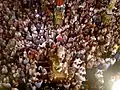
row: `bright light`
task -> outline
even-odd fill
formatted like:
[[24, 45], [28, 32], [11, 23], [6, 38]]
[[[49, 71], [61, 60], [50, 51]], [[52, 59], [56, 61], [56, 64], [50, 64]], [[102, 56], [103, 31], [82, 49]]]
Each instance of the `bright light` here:
[[112, 88], [112, 90], [119, 90], [120, 88], [120, 80], [118, 80], [114, 82]]

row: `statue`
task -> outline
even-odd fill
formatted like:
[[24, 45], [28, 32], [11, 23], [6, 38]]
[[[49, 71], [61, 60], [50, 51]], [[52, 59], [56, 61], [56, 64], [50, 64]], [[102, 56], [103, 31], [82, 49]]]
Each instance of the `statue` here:
[[69, 66], [70, 54], [66, 55], [66, 58], [65, 56], [66, 52], [64, 47], [62, 46], [61, 46], [57, 48], [57, 52], [56, 52], [51, 55], [50, 56], [50, 61], [52, 65], [51, 66], [51, 78], [56, 81], [65, 80], [68, 78], [69, 72]]

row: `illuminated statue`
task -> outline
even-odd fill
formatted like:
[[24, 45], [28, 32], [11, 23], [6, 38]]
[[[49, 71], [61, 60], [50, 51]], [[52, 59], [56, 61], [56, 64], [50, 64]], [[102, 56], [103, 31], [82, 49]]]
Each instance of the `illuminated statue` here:
[[51, 77], [52, 79], [57, 80], [64, 80], [68, 78], [69, 72], [69, 66], [70, 54], [67, 54], [65, 58], [66, 51], [65, 53], [65, 48], [61, 46], [59, 48], [58, 46], [57, 52], [53, 54], [50, 56], [50, 61], [52, 62], [51, 65], [52, 63], [51, 68], [51, 75], [52, 73]]

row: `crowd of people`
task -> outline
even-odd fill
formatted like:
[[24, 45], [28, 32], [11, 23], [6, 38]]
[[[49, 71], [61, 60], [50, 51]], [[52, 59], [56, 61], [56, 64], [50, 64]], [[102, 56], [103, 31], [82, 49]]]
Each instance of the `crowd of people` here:
[[[14, 90], [73, 90], [88, 90], [83, 87], [84, 83], [87, 79], [90, 90], [94, 90], [94, 88], [100, 86], [104, 83], [103, 76], [103, 71], [107, 70], [107, 68], [115, 63], [116, 59], [114, 56], [117, 52], [120, 42], [119, 37], [120, 39], [120, 17], [119, 19], [120, 4], [119, 0], [117, 0], [114, 8], [110, 14], [106, 11], [108, 6], [110, 2], [109, 0], [99, 0], [97, 3], [97, 0], [65, 0], [63, 5], [64, 9], [64, 14], [63, 25], [55, 25], [55, 18], [53, 14], [56, 6], [55, 0], [43, 0], [46, 6], [42, 6], [41, 0], [1, 0], [0, 3], [0, 53], [0, 84], [1, 88], [7, 88], [2, 90], [4, 90], [12, 88]], [[41, 65], [41, 61], [44, 62], [48, 62], [51, 50], [53, 50], [60, 47], [60, 46], [64, 47], [66, 51], [71, 55], [70, 62], [70, 73], [72, 74], [68, 81], [62, 81], [58, 84], [53, 82], [49, 78], [50, 69], [48, 68], [51, 66], [47, 65], [45, 67]], [[63, 60], [64, 62], [64, 55]]]

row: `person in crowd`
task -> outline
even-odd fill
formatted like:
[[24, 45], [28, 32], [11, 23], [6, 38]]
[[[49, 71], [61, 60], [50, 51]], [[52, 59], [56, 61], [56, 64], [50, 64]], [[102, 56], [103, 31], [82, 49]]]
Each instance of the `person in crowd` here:
[[[117, 61], [119, 61], [120, 54], [119, 49], [120, 39], [119, 41], [120, 36], [119, 27], [119, 12], [120, 10], [119, 5], [119, 1], [117, 1], [112, 12], [107, 14], [106, 10], [108, 10], [107, 5], [111, 2], [106, 0], [104, 2], [98, 1], [100, 2], [95, 1], [85, 0], [66, 0], [59, 2], [60, 0], [56, 3], [57, 0], [13, 0], [15, 1], [9, 0], [1, 0], [0, 3], [0, 53], [0, 72], [1, 70], [0, 77], [0, 88], [5, 87], [12, 88], [12, 90], [39, 90], [39, 89], [43, 90], [48, 89], [52, 90], [56, 90], [56, 88], [63, 88], [66, 90], [80, 90], [82, 83], [88, 80], [88, 84], [91, 86], [98, 81], [98, 83], [100, 78], [103, 84], [103, 71], [107, 70], [111, 66]], [[68, 74], [67, 68], [71, 69], [70, 70], [71, 76], [69, 81], [63, 83], [63, 82], [55, 86], [51, 84], [54, 83], [48, 79], [50, 72], [51, 74], [49, 58], [52, 52], [56, 52], [58, 47], [63, 47], [66, 49], [62, 51], [64, 52], [59, 52], [62, 62], [63, 67]], [[55, 15], [54, 7], [60, 7], [64, 8], [64, 14], [63, 25], [58, 25], [60, 24], [55, 25], [55, 19], [54, 15]], [[65, 61], [67, 54], [71, 54], [69, 59], [70, 65]], [[91, 84], [91, 80], [93, 82], [94, 79], [94, 83]], [[92, 86], [91, 88], [90, 90], [94, 90]], [[65, 52], [62, 57], [62, 53]], [[56, 6], [58, 4], [61, 6]]]

